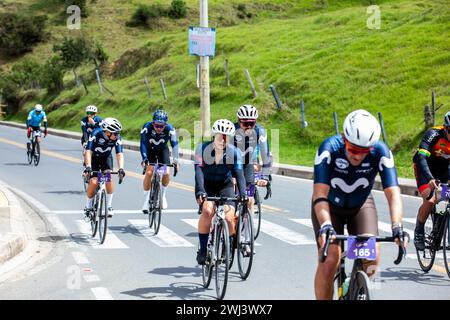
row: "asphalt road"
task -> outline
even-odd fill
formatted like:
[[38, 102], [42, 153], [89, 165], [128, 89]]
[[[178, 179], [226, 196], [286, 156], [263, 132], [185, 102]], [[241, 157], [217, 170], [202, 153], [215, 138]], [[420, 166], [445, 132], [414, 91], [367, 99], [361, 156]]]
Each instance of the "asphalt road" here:
[[[0, 299], [215, 299], [214, 284], [208, 289], [202, 288], [201, 269], [196, 263], [197, 237], [196, 227], [197, 207], [193, 194], [194, 172], [192, 163], [184, 163], [167, 192], [169, 211], [163, 214], [161, 233], [157, 237], [148, 235], [147, 217], [139, 212], [142, 202], [142, 179], [139, 153], [125, 150], [127, 176], [122, 185], [116, 184], [113, 204], [116, 214], [109, 222], [109, 231], [105, 244], [100, 245], [88, 235], [90, 228], [82, 219], [81, 211], [85, 203], [81, 177], [81, 149], [79, 141], [49, 135], [42, 143], [41, 162], [38, 167], [28, 165], [25, 152], [26, 134], [24, 130], [0, 126], [0, 180], [24, 194], [48, 224], [43, 224], [39, 216], [34, 217], [41, 231], [37, 241], [46, 242], [50, 249], [45, 252], [38, 252], [16, 271], [3, 275], [0, 267]], [[317, 261], [316, 247], [310, 221], [310, 204], [312, 181], [275, 175], [273, 183], [273, 197], [264, 203], [262, 232], [257, 243], [252, 272], [247, 280], [241, 281], [236, 263], [231, 270], [226, 299], [314, 299], [313, 279]], [[392, 264], [398, 250], [393, 244], [382, 244], [381, 257], [381, 269], [375, 282], [374, 295], [376, 299], [450, 299], [450, 281], [439, 258], [431, 273], [425, 274], [419, 268], [412, 245], [408, 249], [409, 257], [398, 266]], [[403, 200], [406, 229], [414, 229], [415, 216], [420, 199], [404, 195]], [[380, 230], [388, 230], [390, 225], [387, 203], [382, 192], [374, 191], [380, 222]], [[390, 235], [383, 231], [381, 235]]]

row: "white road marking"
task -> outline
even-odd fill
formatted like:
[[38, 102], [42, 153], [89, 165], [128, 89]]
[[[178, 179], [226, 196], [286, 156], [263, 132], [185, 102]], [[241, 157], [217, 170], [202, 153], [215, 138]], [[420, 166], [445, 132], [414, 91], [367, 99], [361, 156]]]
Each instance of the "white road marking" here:
[[292, 221], [305, 226], [311, 228], [313, 228], [312, 222], [313, 221], [309, 218], [305, 219], [289, 219]]
[[64, 241], [69, 247], [73, 248], [77, 248], [78, 244], [72, 240], [68, 231], [65, 227], [63, 223], [61, 221], [56, 215], [52, 214], [46, 214], [45, 217], [50, 224], [52, 225], [53, 231], [53, 235], [66, 238]]
[[114, 300], [113, 298], [107, 289], [103, 287], [94, 287], [96, 288], [91, 288], [91, 290], [97, 300]]
[[96, 282], [100, 281], [100, 279], [98, 275], [83, 275], [83, 278], [86, 282], [90, 283], [91, 282]]
[[294, 245], [305, 245], [316, 244], [315, 240], [308, 239], [307, 237], [299, 233], [287, 228], [268, 221], [262, 218], [261, 223], [261, 231], [265, 233], [270, 236], [282, 241]]
[[[383, 221], [378, 221], [378, 228], [379, 230], [387, 233], [392, 234], [392, 227], [390, 223], [382, 222]], [[414, 231], [410, 229], [405, 228], [402, 230], [407, 231], [410, 237], [410, 241], [414, 239]]]
[[137, 230], [149, 240], [157, 245], [161, 247], [194, 247], [194, 245], [183, 238], [168, 228], [161, 224], [158, 234], [154, 235], [152, 231], [150, 230], [147, 219], [132, 219], [128, 220], [136, 230]]
[[[163, 213], [197, 213], [199, 209], [165, 209], [167, 210], [162, 210]], [[85, 211], [81, 210], [53, 210], [52, 213], [57, 214], [81, 214]], [[142, 214], [142, 210], [114, 210], [114, 214]]]
[[[191, 226], [197, 230], [198, 230], [198, 220], [200, 219], [180, 219], [184, 222]], [[257, 242], [255, 242], [254, 245], [257, 246], [261, 246], [261, 244]]]
[[77, 264], [89, 264], [89, 261], [86, 256], [84, 252], [77, 251], [71, 252], [74, 259]]
[[98, 232], [96, 238], [92, 239], [90, 235], [91, 235], [91, 230], [90, 225], [83, 220], [76, 220], [79, 229], [81, 233], [86, 234], [87, 238], [86, 238], [91, 246], [95, 249], [127, 249], [128, 247], [108, 228], [105, 241], [103, 244], [99, 244], [98, 239]]

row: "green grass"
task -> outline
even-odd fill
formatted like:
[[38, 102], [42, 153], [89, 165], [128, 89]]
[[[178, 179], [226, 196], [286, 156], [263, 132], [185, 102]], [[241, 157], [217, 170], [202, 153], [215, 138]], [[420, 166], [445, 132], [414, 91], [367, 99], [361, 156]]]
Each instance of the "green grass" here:
[[[450, 23], [450, 9], [446, 0], [388, 1], [376, 1], [381, 9], [381, 30], [368, 30], [366, 26], [366, 10], [371, 1], [321, 1], [267, 0], [255, 2], [210, 0], [210, 25], [217, 26], [216, 57], [210, 60], [211, 94], [211, 119], [224, 118], [235, 119], [236, 110], [241, 104], [251, 103], [257, 106], [260, 112], [259, 122], [269, 129], [279, 131], [279, 162], [312, 166], [316, 148], [324, 138], [334, 133], [333, 111], [337, 111], [340, 128], [347, 113], [358, 108], [365, 108], [373, 113], [382, 112], [389, 146], [393, 149], [400, 177], [413, 177], [411, 158], [423, 132], [423, 106], [431, 101], [431, 90], [435, 90], [438, 104], [444, 104], [437, 114], [438, 124], [449, 107]], [[82, 21], [82, 32], [102, 42], [112, 61], [119, 58], [128, 49], [144, 47], [148, 43], [152, 46], [166, 45], [169, 49], [163, 57], [124, 78], [103, 78], [104, 82], [116, 95], [103, 94], [99, 96], [95, 81], [89, 85], [90, 94], [78, 93], [81, 97], [78, 102], [61, 107], [49, 114], [50, 125], [79, 131], [79, 120], [86, 105], [94, 103], [99, 106], [102, 116], [116, 116], [125, 126], [125, 138], [137, 140], [140, 127], [150, 118], [153, 110], [162, 106], [169, 112], [170, 122], [193, 133], [194, 123], [199, 117], [199, 93], [195, 83], [195, 68], [198, 58], [188, 56], [187, 26], [198, 24], [198, 1], [186, 1], [189, 7], [188, 18], [174, 21], [164, 17], [161, 21], [162, 27], [152, 30], [124, 27], [139, 1], [107, 1], [98, 0], [96, 6], [90, 5], [89, 17]], [[27, 56], [44, 58], [51, 54], [52, 43], [72, 32], [56, 21], [50, 42], [39, 46]], [[240, 20], [236, 15], [238, 3], [245, 3], [247, 11], [253, 14], [251, 19]], [[270, 84], [274, 85], [283, 103], [282, 111], [277, 110], [269, 89]], [[258, 91], [258, 97], [254, 99], [244, 73], [245, 67], [249, 70]], [[302, 129], [300, 123], [299, 101], [304, 99], [308, 128]], [[55, 98], [61, 101], [76, 94], [80, 90], [72, 86]], [[223, 66], [225, 58], [229, 60], [231, 87], [225, 87], [225, 74]], [[149, 100], [142, 79], [148, 75], [154, 95]], [[169, 99], [165, 101], [159, 86], [159, 78], [164, 78]], [[34, 3], [34, 10], [47, 10], [42, 1], [27, 1]], [[26, 105], [23, 111], [14, 118], [23, 120], [23, 116], [34, 101]], [[73, 84], [73, 75], [68, 73], [65, 81]], [[80, 73], [91, 71], [92, 66], [85, 66]], [[171, 1], [158, 1], [167, 6]], [[47, 98], [44, 103], [51, 103], [53, 99]]]

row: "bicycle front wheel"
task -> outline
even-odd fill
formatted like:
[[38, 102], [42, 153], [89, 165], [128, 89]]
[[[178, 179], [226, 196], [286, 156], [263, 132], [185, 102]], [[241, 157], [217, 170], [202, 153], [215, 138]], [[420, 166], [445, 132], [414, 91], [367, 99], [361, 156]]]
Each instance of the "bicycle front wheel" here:
[[443, 234], [443, 252], [444, 262], [445, 268], [449, 277], [450, 277], [450, 220], [449, 222], [450, 217], [448, 214], [445, 219], [444, 231]]
[[351, 290], [351, 300], [370, 300], [371, 298], [370, 285], [370, 280], [366, 273], [363, 271], [357, 271]]
[[237, 252], [239, 273], [240, 273], [241, 278], [245, 280], [249, 275], [251, 270], [254, 252], [253, 222], [251, 215], [247, 207], [243, 209], [239, 217], [238, 230], [238, 247]]
[[259, 234], [261, 225], [261, 215], [262, 211], [261, 204], [261, 199], [257, 187], [255, 187], [255, 193], [254, 197], [255, 201], [255, 206], [253, 220], [253, 225], [254, 231], [253, 229], [254, 239], [256, 240]]
[[36, 167], [39, 163], [40, 159], [40, 145], [38, 141], [37, 140], [35, 144], [34, 157], [34, 164]]
[[424, 242], [425, 240], [425, 250], [421, 251], [416, 249], [417, 256], [419, 264], [422, 270], [427, 273], [430, 271], [433, 266], [435, 258], [436, 253], [436, 249], [434, 245], [434, 239], [432, 231], [433, 229], [433, 212], [428, 217], [425, 223], [425, 234], [424, 232], [425, 237]]
[[[207, 257], [206, 261], [204, 265], [202, 265], [202, 276], [203, 286], [204, 288], [208, 288], [211, 282], [212, 278], [212, 271], [213, 265], [211, 259], [211, 251], [208, 250], [207, 253]], [[197, 248], [200, 249], [200, 246]]]
[[30, 164], [31, 165], [33, 161], [33, 159], [32, 146], [30, 145], [29, 149], [27, 144], [27, 156], [28, 164]]
[[105, 240], [107, 231], [108, 210], [107, 206], [106, 197], [106, 191], [102, 190], [99, 202], [99, 208], [98, 212], [99, 216], [99, 238], [100, 244], [103, 244]]
[[158, 234], [160, 228], [161, 218], [161, 217], [162, 195], [160, 190], [160, 186], [159, 183], [158, 183], [153, 186], [152, 213], [151, 211], [152, 217], [152, 226], [149, 228], [153, 229], [154, 236]]
[[98, 195], [95, 196], [94, 205], [94, 209], [91, 213], [91, 219], [90, 224], [91, 222], [91, 226], [92, 234], [91, 232], [92, 237], [95, 237], [98, 230], [98, 223], [97, 214], [97, 210], [99, 203]]
[[215, 237], [215, 242], [214, 247], [216, 259], [214, 268], [215, 270], [215, 277], [217, 299], [221, 300], [224, 298], [226, 291], [228, 279], [229, 263], [229, 236], [228, 227], [225, 220], [221, 220], [217, 227], [217, 231]]

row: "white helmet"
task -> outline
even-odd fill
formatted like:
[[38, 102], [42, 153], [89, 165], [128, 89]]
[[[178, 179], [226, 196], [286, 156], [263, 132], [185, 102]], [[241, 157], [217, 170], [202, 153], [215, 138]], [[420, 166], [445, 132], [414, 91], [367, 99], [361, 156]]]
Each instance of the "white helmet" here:
[[115, 118], [107, 117], [102, 122], [102, 129], [105, 130], [106, 130], [112, 133], [120, 133], [121, 129], [122, 131], [122, 126], [120, 122], [116, 119]]
[[34, 111], [39, 111], [39, 112], [43, 110], [43, 108], [41, 104], [36, 104], [34, 108], [36, 110]]
[[235, 131], [235, 126], [230, 120], [224, 119], [219, 119], [214, 122], [212, 129], [213, 134], [218, 134], [218, 133], [226, 135], [234, 135]]
[[351, 143], [357, 146], [365, 148], [374, 146], [378, 142], [380, 135], [381, 130], [378, 122], [376, 118], [366, 110], [360, 109], [350, 113], [346, 118], [343, 125], [344, 135], [347, 140]]
[[241, 119], [251, 119], [256, 120], [258, 117], [258, 112], [256, 108], [252, 105], [242, 105], [239, 109], [237, 113], [238, 118]]
[[98, 111], [96, 106], [94, 105], [88, 105], [86, 108], [86, 112], [92, 112], [97, 113], [97, 111]]

